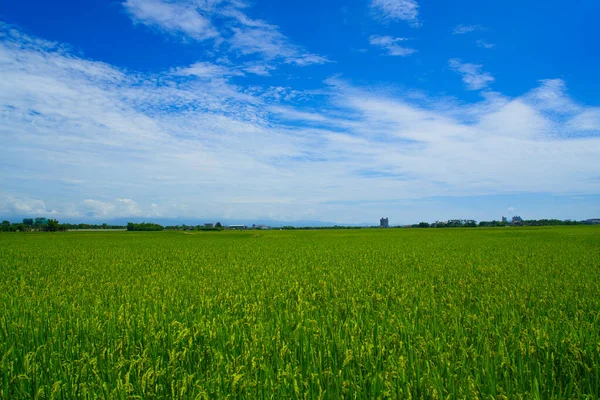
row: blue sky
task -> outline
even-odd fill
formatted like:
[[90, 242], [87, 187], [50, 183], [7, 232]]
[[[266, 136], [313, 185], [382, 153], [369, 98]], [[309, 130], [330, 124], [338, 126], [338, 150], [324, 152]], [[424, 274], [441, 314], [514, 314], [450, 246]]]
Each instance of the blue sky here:
[[587, 218], [600, 217], [600, 52], [597, 1], [432, 2], [420, 0], [270, 1], [204, 0], [43, 1], [5, 1], [0, 10], [0, 218], [16, 219], [26, 216], [52, 216], [64, 221], [105, 221], [127, 218], [145, 219], [322, 221], [342, 223], [376, 223], [381, 216], [389, 216], [391, 224], [459, 218], [492, 219], [518, 214], [526, 218]]

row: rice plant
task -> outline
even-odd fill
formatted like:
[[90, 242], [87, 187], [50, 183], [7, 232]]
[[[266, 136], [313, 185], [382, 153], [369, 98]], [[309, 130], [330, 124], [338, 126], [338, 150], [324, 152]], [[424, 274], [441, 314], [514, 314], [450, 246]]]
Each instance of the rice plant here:
[[0, 234], [0, 397], [7, 399], [38, 398], [200, 398], [286, 398], [327, 399], [350, 398], [453, 399], [600, 398], [600, 229], [592, 227], [506, 229], [289, 231], [233, 232], [151, 232], [24, 234]]

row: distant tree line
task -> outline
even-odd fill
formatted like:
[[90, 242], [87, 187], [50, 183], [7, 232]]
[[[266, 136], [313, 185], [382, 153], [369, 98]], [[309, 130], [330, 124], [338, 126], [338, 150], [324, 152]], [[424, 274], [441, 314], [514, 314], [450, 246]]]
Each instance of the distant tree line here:
[[161, 225], [152, 223], [135, 223], [129, 222], [127, 226], [102, 224], [88, 224], [82, 223], [78, 224], [62, 223], [55, 219], [37, 218], [24, 218], [23, 222], [15, 223], [6, 220], [0, 223], [0, 232], [29, 232], [33, 231], [44, 232], [51, 232], [73, 230], [99, 230], [126, 229], [129, 231], [161, 231], [165, 228]]
[[276, 227], [272, 229], [287, 230], [322, 230], [341, 229], [339, 230], [348, 229], [365, 229], [369, 227], [364, 226], [345, 226], [340, 225], [328, 226], [304, 226], [298, 227], [287, 225], [286, 226]]
[[24, 218], [23, 222], [17, 223], [12, 223], [6, 219], [0, 223], [0, 232], [27, 232], [34, 231], [53, 232], [66, 230], [56, 219], [36, 218], [37, 219], [29, 218]]
[[223, 230], [223, 225], [219, 222], [217, 222], [214, 226], [210, 227], [208, 227], [204, 225], [188, 225], [184, 224], [180, 225], [165, 226], [164, 229], [167, 230], [175, 230], [180, 231], [178, 230], [193, 231], [219, 231]]
[[121, 230], [126, 229], [126, 226], [120, 225], [110, 225], [105, 223], [101, 224], [92, 224], [82, 223], [76, 224], [64, 223], [60, 226], [65, 226], [67, 230], [116, 230], [120, 229]]
[[[79, 223], [81, 224], [61, 223], [57, 219], [35, 218], [26, 218], [21, 222], [15, 223], [5, 220], [0, 223], [0, 232], [51, 232], [73, 230], [100, 230], [123, 229], [130, 231], [153, 231], [172, 230], [219, 231], [225, 229], [219, 221], [213, 226], [198, 225], [194, 226], [183, 225], [163, 226], [159, 224], [142, 222], [138, 223], [129, 222], [126, 226], [119, 225]], [[470, 219], [452, 219], [445, 221], [437, 221], [433, 223], [422, 222], [404, 227], [421, 228], [460, 228], [522, 226], [546, 226], [600, 224], [600, 219], [586, 220], [582, 221], [551, 219], [507, 221], [477, 221]], [[369, 227], [361, 226], [344, 226], [296, 227], [288, 225], [272, 229], [289, 230], [309, 230], [332, 229], [364, 229]]]
[[468, 219], [466, 220], [456, 219], [452, 219], [447, 221], [436, 221], [435, 223], [419, 222], [421, 223], [411, 225], [411, 227], [416, 228], [446, 228], [469, 227], [477, 227], [477, 221]]
[[51, 232], [73, 230], [80, 230], [125, 229], [125, 226], [117, 225], [109, 225], [105, 223], [101, 224], [90, 224], [82, 223], [78, 224], [62, 223], [55, 219], [39, 218], [24, 218], [21, 222], [15, 223], [5, 220], [0, 223], [0, 232]]
[[412, 228], [446, 228], [469, 227], [495, 227], [518, 226], [546, 226], [569, 225], [585, 225], [590, 223], [587, 221], [581, 221], [565, 220], [551, 219], [529, 220], [525, 220], [514, 222], [491, 220], [493, 221], [481, 221], [478, 223], [474, 220], [468, 220], [452, 219], [454, 220], [442, 221], [436, 221], [435, 223], [419, 222], [421, 223], [411, 225]]
[[144, 223], [146, 222], [138, 223], [128, 222], [126, 227], [127, 231], [161, 231], [165, 228], [162, 225], [153, 223]]

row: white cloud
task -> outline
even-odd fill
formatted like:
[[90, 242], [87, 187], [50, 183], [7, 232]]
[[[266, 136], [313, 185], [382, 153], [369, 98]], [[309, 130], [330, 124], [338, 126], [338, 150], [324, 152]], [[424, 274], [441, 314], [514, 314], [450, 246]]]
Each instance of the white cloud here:
[[122, 210], [123, 215], [128, 216], [138, 216], [142, 213], [138, 205], [134, 200], [126, 198], [117, 198], [115, 203], [118, 208]]
[[10, 214], [15, 215], [33, 215], [31, 214], [49, 216], [55, 212], [46, 208], [44, 201], [37, 199], [33, 199], [27, 196], [20, 196], [16, 197], [8, 195], [0, 195], [0, 212], [6, 215]]
[[234, 33], [229, 41], [231, 48], [243, 55], [257, 54], [268, 60], [281, 59], [287, 63], [294, 64], [301, 66], [312, 64], [322, 64], [328, 62], [327, 58], [318, 55], [307, 53], [301, 48], [290, 43], [288, 38], [279, 32], [277, 27], [263, 23], [257, 26], [246, 26], [232, 29]]
[[462, 75], [462, 80], [467, 86], [468, 90], [479, 90], [486, 87], [495, 80], [492, 75], [486, 72], [482, 72], [481, 70], [483, 66], [479, 64], [463, 63], [458, 59], [449, 59], [449, 67], [456, 72]]
[[219, 35], [216, 29], [208, 18], [201, 11], [197, 4], [183, 2], [181, 3], [158, 0], [127, 0], [122, 4], [135, 22], [158, 27], [166, 32], [184, 34], [197, 40], [204, 40], [217, 37]]
[[304, 66], [314, 64], [323, 64], [331, 62], [327, 57], [322, 56], [314, 54], [303, 54], [292, 54], [285, 58], [285, 62], [289, 64], [294, 64], [300, 66]]
[[547, 112], [551, 112], [561, 114], [568, 114], [576, 112], [581, 108], [569, 98], [566, 92], [566, 86], [563, 80], [559, 79], [547, 79], [540, 81], [540, 86], [530, 92], [527, 97], [527, 100], [538, 108]]
[[593, 133], [600, 134], [600, 108], [597, 107], [583, 110], [568, 121], [569, 130], [573, 132], [586, 133]]
[[[514, 193], [569, 193], [588, 194], [599, 193], [600, 112], [570, 99], [562, 80], [548, 80], [523, 95], [515, 97], [484, 91], [482, 101], [471, 104], [407, 92], [356, 86], [338, 78], [327, 79], [326, 86], [310, 93], [286, 87], [240, 87], [226, 79], [234, 68], [219, 64], [222, 69], [206, 64], [171, 69], [151, 75], [121, 70], [109, 65], [77, 57], [61, 47], [8, 31], [0, 43], [0, 141], [3, 145], [0, 208], [1, 216], [20, 215], [103, 219], [152, 216], [198, 218], [210, 217], [253, 218], [272, 216], [285, 220], [316, 219], [344, 222], [372, 220], [382, 211], [381, 204], [437, 196], [459, 196]], [[467, 67], [457, 60], [457, 71], [465, 75], [481, 75], [480, 66]], [[319, 100], [314, 102], [297, 101], [313, 97]], [[184, 76], [173, 71], [197, 72]], [[465, 83], [480, 86], [474, 79]]]
[[475, 42], [477, 46], [482, 48], [489, 49], [495, 47], [495, 44], [489, 43], [484, 40], [480, 39]]
[[76, 204], [71, 210], [69, 217], [88, 217], [102, 219], [110, 219], [134, 217], [145, 217], [147, 218], [159, 216], [162, 207], [154, 203], [141, 207], [137, 202], [132, 199], [126, 198], [117, 198], [112, 201], [103, 201], [95, 199], [85, 199], [80, 204]]
[[538, 109], [530, 106], [522, 99], [513, 99], [504, 105], [481, 116], [479, 122], [479, 127], [488, 132], [496, 137], [512, 137], [520, 139], [529, 139], [533, 140], [542, 137], [546, 134], [554, 134], [554, 124], [543, 116]]
[[454, 34], [464, 34], [479, 31], [484, 31], [488, 29], [480, 25], [471, 25], [459, 24], [454, 28], [453, 33]]
[[418, 17], [419, 13], [419, 8], [418, 3], [414, 0], [372, 0], [371, 5], [382, 18], [389, 21], [402, 20], [410, 22], [415, 26], [419, 25]]
[[257, 75], [263, 76], [267, 76], [271, 75], [271, 71], [274, 70], [274, 67], [270, 65], [266, 64], [259, 64], [255, 63], [245, 66], [243, 69], [245, 72]]
[[88, 216], [101, 217], [111, 217], [115, 216], [114, 211], [116, 207], [114, 204], [93, 199], [84, 199], [83, 204], [84, 208], [90, 210], [86, 213]]
[[[242, 11], [248, 5], [242, 2], [231, 0], [126, 0], [123, 5], [128, 13], [135, 22], [157, 27], [163, 31], [175, 35], [182, 35], [200, 41], [215, 39], [215, 51], [219, 52], [228, 50], [239, 56], [259, 56], [268, 60], [275, 60], [300, 66], [330, 62], [326, 57], [310, 53], [300, 46], [294, 44], [280, 30], [278, 26], [251, 18]], [[262, 68], [261, 74], [265, 74], [266, 70]], [[260, 71], [257, 66], [255, 70]]]
[[389, 36], [380, 36], [372, 35], [369, 39], [369, 43], [374, 46], [377, 46], [387, 51], [386, 55], [395, 56], [407, 56], [416, 52], [417, 50], [397, 44], [409, 40], [406, 38], [396, 38]]
[[222, 77], [235, 76], [244, 76], [243, 72], [220, 65], [214, 64], [207, 62], [197, 62], [189, 66], [174, 69], [173, 73], [176, 75], [185, 76], [192, 76], [209, 79]]

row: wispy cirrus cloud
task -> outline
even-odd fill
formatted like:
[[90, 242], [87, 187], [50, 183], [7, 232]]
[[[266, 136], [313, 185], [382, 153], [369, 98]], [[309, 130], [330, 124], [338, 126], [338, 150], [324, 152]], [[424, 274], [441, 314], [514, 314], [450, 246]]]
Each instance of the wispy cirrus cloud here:
[[[300, 46], [294, 44], [280, 30], [278, 26], [259, 20], [250, 18], [243, 10], [249, 7], [246, 3], [233, 0], [178, 0], [174, 1], [160, 0], [125, 0], [123, 6], [134, 22], [155, 27], [171, 35], [179, 35], [200, 41], [205, 41], [211, 39], [215, 41], [215, 50], [226, 50], [239, 56], [255, 55], [268, 60], [277, 60], [285, 63], [303, 66], [314, 64], [321, 64], [329, 62], [326, 57], [308, 52]], [[263, 68], [262, 73], [266, 72]]]
[[488, 29], [487, 28], [481, 25], [465, 24], [458, 24], [453, 30], [453, 34], [457, 35], [458, 34], [465, 34], [473, 32], [481, 31], [485, 31]]
[[268, 76], [272, 73], [270, 72], [275, 69], [275, 67], [271, 65], [264, 63], [247, 63], [242, 69], [246, 72], [252, 74], [263, 76]]
[[290, 43], [287, 37], [282, 34], [273, 26], [265, 24], [257, 27], [233, 28], [233, 35], [229, 41], [231, 48], [235, 51], [242, 55], [247, 55], [256, 54], [267, 60], [274, 60], [278, 59], [282, 60], [286, 63], [295, 64], [300, 66], [312, 64], [322, 64], [330, 61], [325, 57], [304, 52], [301, 48]]
[[185, 76], [195, 76], [195, 77], [211, 79], [221, 77], [242, 76], [245, 74], [236, 68], [230, 68], [226, 66], [207, 62], [198, 62], [189, 66], [176, 68], [172, 71], [174, 75]]
[[[600, 130], [599, 108], [578, 104], [569, 96], [563, 80], [542, 80], [537, 87], [516, 97], [485, 91], [482, 100], [471, 104], [424, 94], [417, 98], [406, 92], [385, 90], [330, 77], [316, 93], [285, 87], [244, 87], [228, 78], [237, 67], [205, 63], [173, 68], [152, 74], [129, 71], [78, 56], [59, 45], [28, 37], [14, 30], [4, 29], [0, 46], [0, 138], [2, 143], [0, 215], [46, 215], [59, 218], [164, 217], [200, 218], [206, 216], [239, 218], [314, 219], [347, 222], [378, 219], [383, 204], [440, 196], [461, 196], [512, 193], [598, 193]], [[456, 71], [467, 76], [481, 75], [481, 66], [455, 61]], [[295, 99], [316, 97], [320, 101], [310, 107]], [[490, 81], [466, 80], [466, 84], [481, 87]]]
[[183, 34], [197, 40], [204, 40], [218, 37], [219, 33], [207, 16], [209, 9], [203, 8], [193, 2], [168, 2], [160, 0], [126, 0], [122, 5], [135, 22], [156, 27], [170, 34]]
[[371, 0], [371, 6], [375, 11], [377, 16], [386, 21], [406, 21], [410, 23], [414, 26], [421, 26], [418, 18], [419, 14], [419, 6], [416, 0]]
[[569, 128], [568, 131], [573, 132], [591, 134], [597, 133], [600, 129], [600, 107], [590, 107], [590, 108], [583, 110], [579, 113], [571, 118], [568, 123]]
[[389, 36], [382, 36], [372, 35], [369, 39], [369, 43], [374, 46], [376, 46], [386, 50], [386, 54], [392, 56], [407, 56], [418, 51], [408, 47], [402, 46], [399, 44], [410, 39], [404, 38], [396, 38]]
[[489, 49], [495, 47], [495, 44], [489, 43], [486, 41], [482, 39], [480, 39], [475, 42], [477, 46], [482, 48]]
[[452, 70], [462, 75], [462, 80], [466, 85], [468, 90], [478, 90], [483, 89], [496, 79], [491, 74], [482, 71], [482, 65], [469, 63], [464, 63], [459, 59], [454, 58], [449, 60], [449, 65]]

